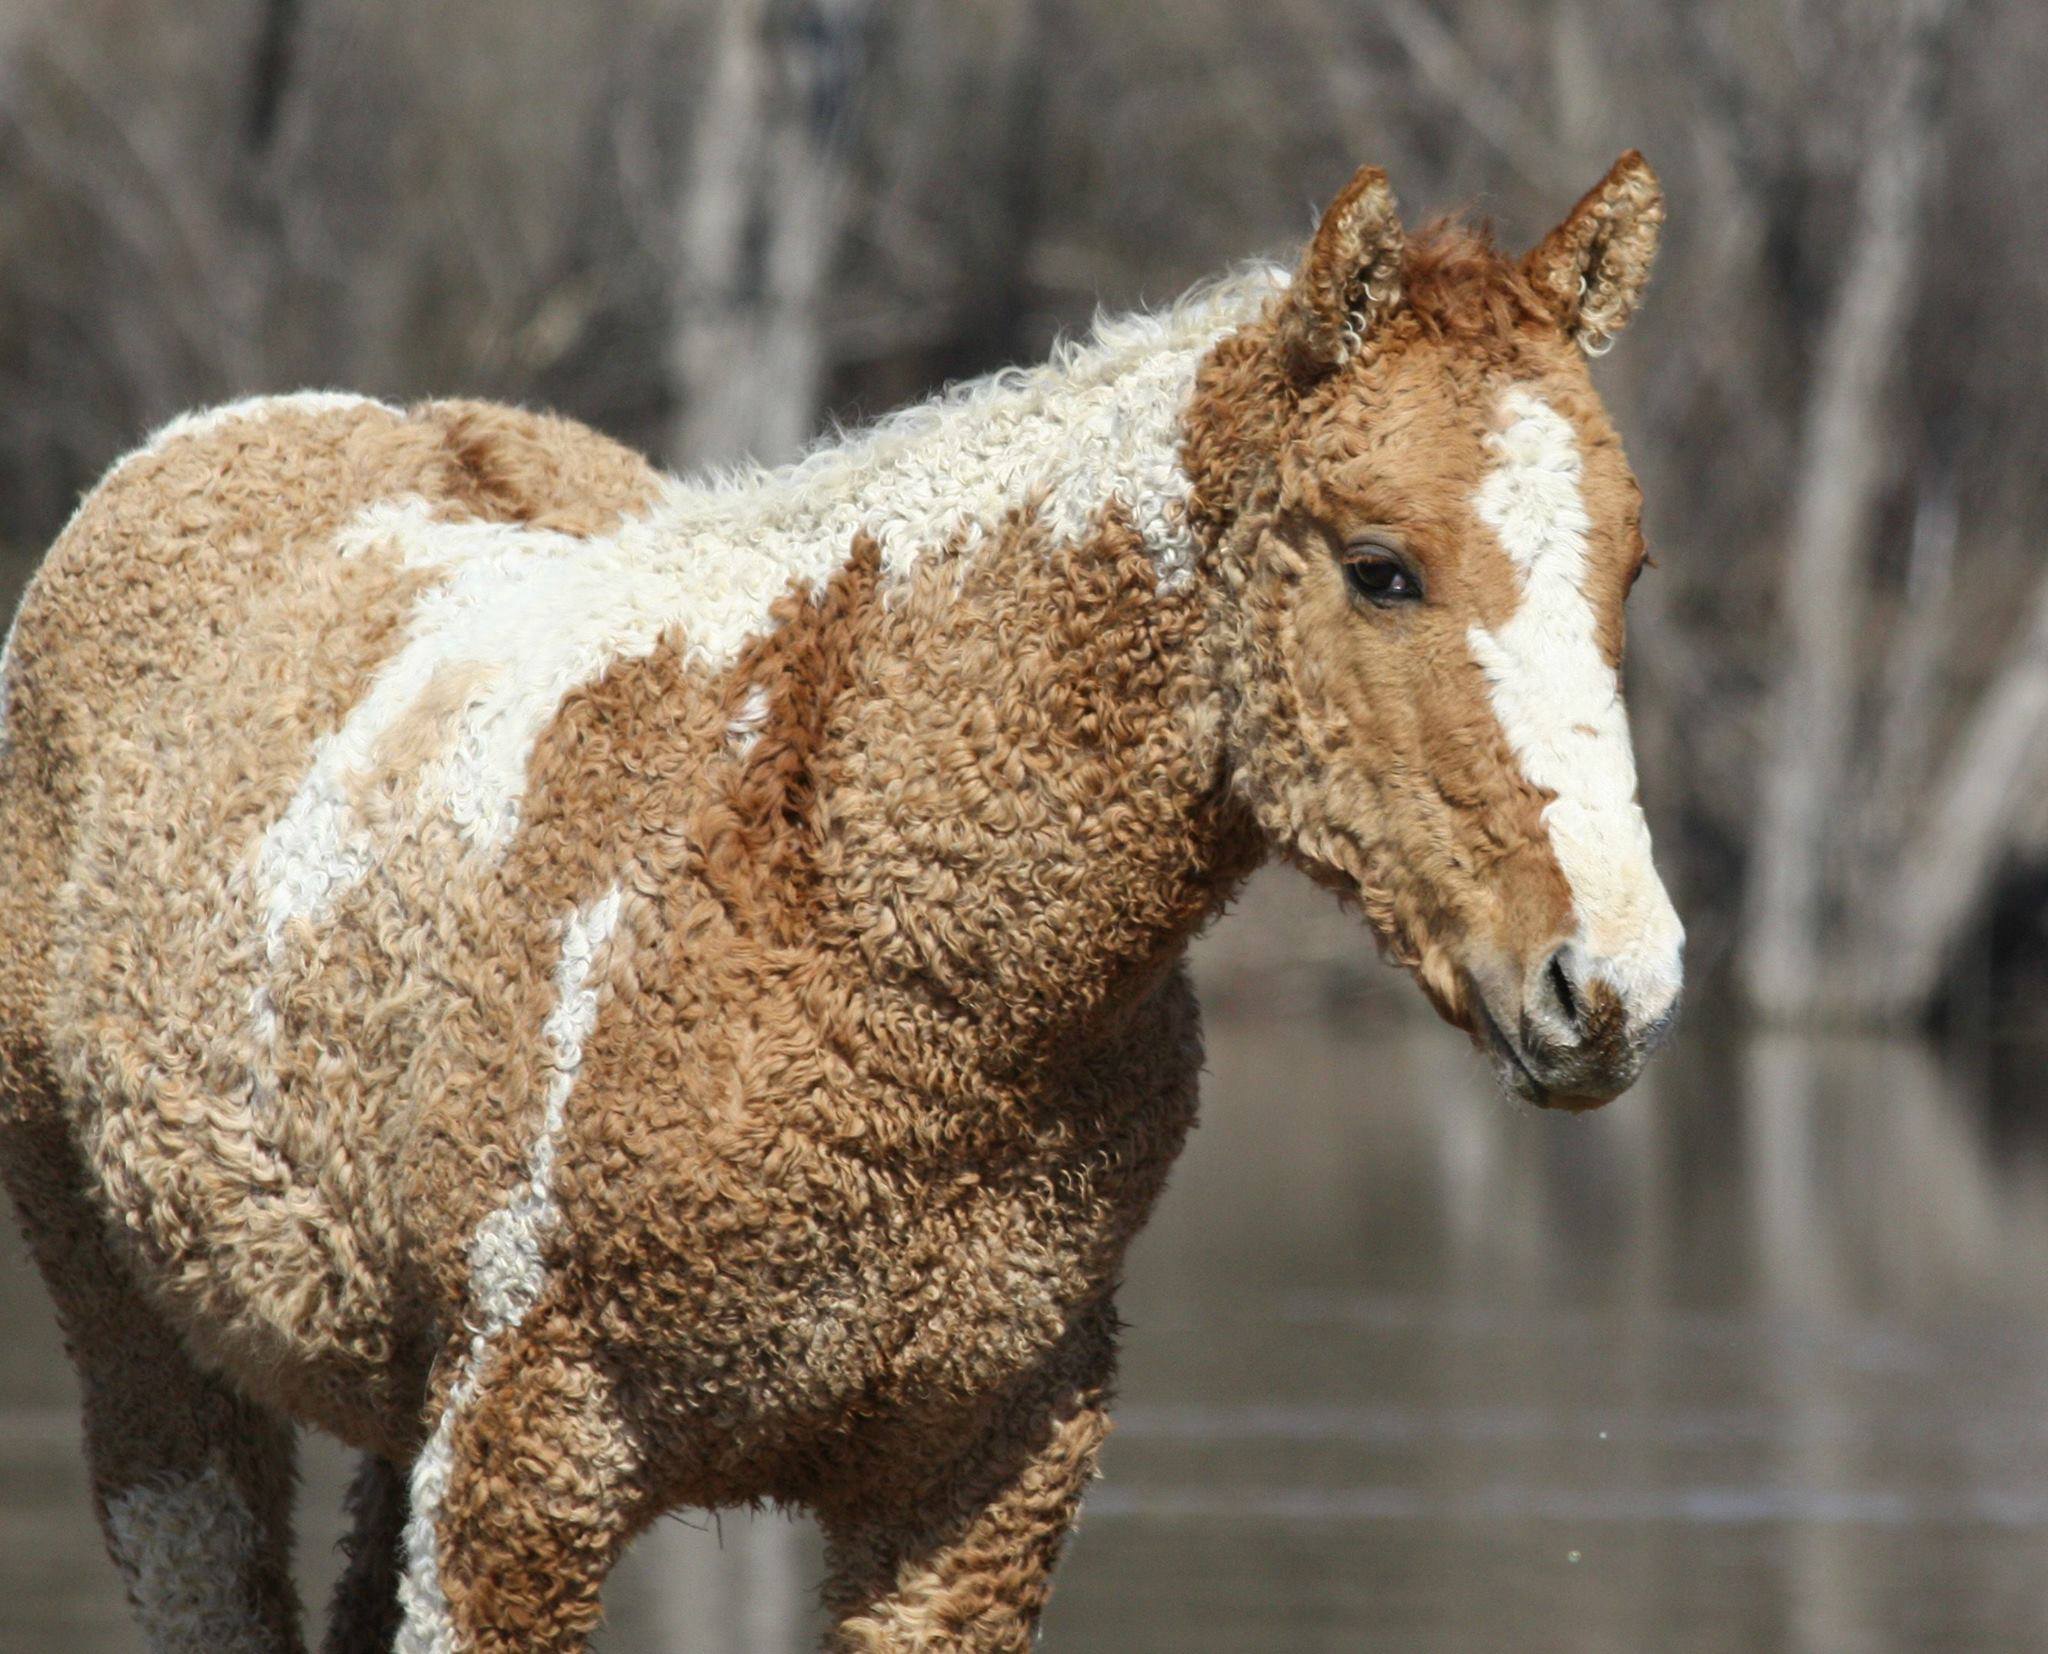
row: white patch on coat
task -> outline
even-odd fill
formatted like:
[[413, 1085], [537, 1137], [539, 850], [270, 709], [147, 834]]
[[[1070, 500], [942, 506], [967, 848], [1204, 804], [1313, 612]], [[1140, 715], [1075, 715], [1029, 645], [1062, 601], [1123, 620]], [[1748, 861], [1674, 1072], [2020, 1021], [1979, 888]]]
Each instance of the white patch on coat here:
[[1584, 591], [1591, 525], [1581, 489], [1582, 459], [1571, 422], [1535, 395], [1514, 387], [1502, 399], [1503, 428], [1487, 439], [1500, 460], [1481, 484], [1473, 503], [1516, 567], [1524, 589], [1518, 610], [1497, 632], [1475, 625], [1467, 635], [1471, 651], [1488, 678], [1495, 715], [1529, 782], [1556, 795], [1543, 813], [1556, 860], [1574, 896], [1580, 971], [1609, 983], [1632, 1016], [1653, 1021], [1674, 1003], [1681, 983], [1683, 931], [1653, 861], [1649, 829], [1639, 805], [1631, 739], [1618, 675], [1598, 646], [1596, 614]]
[[106, 1527], [110, 1549], [129, 1582], [145, 1642], [155, 1654], [265, 1654], [275, 1646], [256, 1613], [248, 1593], [258, 1551], [257, 1525], [238, 1487], [214, 1465], [197, 1474], [130, 1487], [107, 1500]]
[[130, 456], [158, 453], [176, 439], [209, 435], [234, 422], [261, 418], [276, 412], [295, 412], [309, 415], [363, 409], [374, 409], [397, 416], [402, 410], [361, 394], [337, 391], [302, 391], [293, 393], [265, 394], [178, 415], [156, 430]]
[[567, 697], [616, 663], [646, 656], [673, 629], [692, 664], [715, 674], [771, 624], [770, 607], [798, 582], [822, 588], [864, 534], [878, 542], [887, 579], [900, 586], [921, 556], [958, 539], [971, 548], [1008, 512], [1034, 501], [1055, 540], [1079, 541], [1112, 499], [1129, 511], [1168, 586], [1189, 576], [1195, 552], [1179, 450], [1182, 417], [1201, 358], [1221, 335], [1255, 316], [1284, 278], [1262, 268], [1192, 296], [1165, 313], [1101, 321], [1088, 343], [1062, 348], [1047, 365], [998, 373], [891, 416], [779, 470], [746, 470], [706, 483], [669, 479], [655, 505], [608, 535], [584, 538], [511, 524], [438, 520], [427, 501], [401, 498], [369, 507], [336, 541], [341, 556], [394, 551], [406, 564], [446, 571], [446, 580], [418, 600], [401, 646], [339, 729], [318, 743], [308, 775], [258, 850], [255, 875], [271, 949], [293, 918], [316, 919], [373, 867], [377, 841], [352, 804], [352, 780], [371, 772], [380, 741], [444, 669], [482, 668], [480, 684], [445, 728], [441, 753], [416, 776], [417, 809], [453, 820], [476, 851], [499, 853], [517, 830], [530, 752]]
[[738, 755], [743, 758], [750, 754], [758, 740], [759, 733], [769, 715], [770, 705], [766, 692], [758, 686], [750, 688], [738, 712], [729, 722], [727, 728], [728, 738]]
[[403, 1538], [405, 1569], [399, 1591], [403, 1621], [394, 1654], [453, 1654], [454, 1628], [439, 1575], [439, 1521], [451, 1475], [454, 1427], [475, 1395], [496, 1343], [529, 1315], [547, 1283], [543, 1248], [560, 1215], [552, 1190], [559, 1141], [569, 1101], [599, 1009], [598, 963], [616, 928], [622, 904], [622, 890], [615, 884], [603, 895], [571, 913], [565, 921], [556, 974], [556, 999], [541, 1031], [548, 1050], [549, 1076], [539, 1127], [529, 1152], [525, 1179], [479, 1225], [470, 1243], [469, 1343], [434, 1430], [415, 1462], [410, 1477], [410, 1514]]

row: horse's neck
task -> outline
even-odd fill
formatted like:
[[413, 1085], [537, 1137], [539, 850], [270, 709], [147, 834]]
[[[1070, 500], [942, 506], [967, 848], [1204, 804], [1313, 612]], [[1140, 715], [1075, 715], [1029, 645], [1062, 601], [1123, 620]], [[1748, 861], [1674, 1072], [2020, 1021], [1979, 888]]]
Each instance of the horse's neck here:
[[[1083, 1030], [1152, 984], [1250, 861], [1251, 842], [1222, 794], [1201, 637], [1205, 617], [1180, 456], [1182, 422], [1204, 354], [1265, 302], [1270, 277], [1243, 277], [1158, 315], [1111, 322], [1049, 363], [966, 385], [776, 471], [739, 475], [712, 486], [678, 484], [655, 518], [641, 605], [679, 616], [694, 659], [731, 678], [731, 739], [741, 750], [808, 751], [789, 771], [809, 798], [775, 819], [814, 818], [814, 848], [787, 843], [807, 936], [834, 937], [860, 964], [868, 1000], [1016, 1049]], [[795, 584], [812, 595], [794, 607], [782, 596]]]
[[1111, 322], [1046, 365], [967, 385], [775, 472], [737, 478], [683, 501], [697, 535], [837, 559], [831, 571], [792, 570], [817, 594], [782, 641], [808, 680], [838, 679], [816, 710], [817, 927], [856, 957], [879, 1015], [923, 1019], [935, 1038], [959, 1032], [1007, 1053], [1082, 1036], [1148, 990], [1250, 863], [1256, 848], [1222, 790], [1202, 635], [1206, 619], [1180, 457], [1182, 422], [1204, 354], [1265, 302], [1271, 278], [1244, 277], [1159, 315]]
[[1136, 524], [1162, 584], [1178, 584], [1191, 570], [1195, 547], [1184, 512], [1190, 484], [1180, 465], [1181, 424], [1201, 360], [1217, 339], [1254, 316], [1274, 287], [1271, 271], [1250, 271], [1190, 296], [1165, 312], [1102, 320], [1087, 340], [1060, 348], [1048, 362], [975, 380], [844, 437], [779, 470], [742, 472], [711, 487], [679, 486], [671, 510], [686, 532], [745, 532], [760, 556], [788, 558], [791, 575], [816, 582], [819, 558], [838, 560], [864, 535], [881, 547], [884, 588], [901, 586], [923, 556], [963, 545], [971, 554], [1014, 510], [1031, 503], [1051, 536], [1071, 543], [1089, 533], [1105, 501], [1118, 499]]
[[1128, 512], [1109, 508], [1075, 538], [1027, 515], [991, 532], [979, 546], [928, 562], [894, 598], [865, 606], [863, 636], [831, 709], [816, 768], [826, 928], [855, 953], [880, 1015], [924, 1018], [933, 1040], [963, 1038], [1004, 1063], [1087, 1045], [1155, 987], [1196, 929], [1227, 896], [1258, 853], [1247, 821], [1223, 788], [1205, 591], [1193, 582], [1166, 585]]

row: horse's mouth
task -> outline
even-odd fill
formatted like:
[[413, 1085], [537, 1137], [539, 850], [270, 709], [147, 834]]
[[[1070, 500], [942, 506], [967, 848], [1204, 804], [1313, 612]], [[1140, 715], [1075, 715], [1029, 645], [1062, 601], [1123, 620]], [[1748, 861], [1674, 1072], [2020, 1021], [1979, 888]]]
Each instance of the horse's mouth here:
[[1524, 1101], [1545, 1106], [1546, 1090], [1530, 1068], [1521, 1053], [1500, 1027], [1482, 996], [1474, 995], [1478, 1002], [1479, 1022], [1497, 1077], [1505, 1088]]
[[1483, 994], [1474, 993], [1474, 998], [1497, 1080], [1505, 1091], [1520, 1100], [1538, 1107], [1569, 1112], [1584, 1112], [1601, 1106], [1610, 1098], [1558, 1091], [1546, 1085], [1534, 1072], [1518, 1045], [1506, 1035], [1487, 1005]]

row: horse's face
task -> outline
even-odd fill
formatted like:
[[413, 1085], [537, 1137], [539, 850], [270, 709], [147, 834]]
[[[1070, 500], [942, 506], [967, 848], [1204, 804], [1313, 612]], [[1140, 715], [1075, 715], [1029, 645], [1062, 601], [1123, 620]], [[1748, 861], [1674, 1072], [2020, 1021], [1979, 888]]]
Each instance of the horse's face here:
[[1629, 157], [1529, 259], [1514, 267], [1464, 231], [1403, 248], [1380, 175], [1363, 174], [1333, 208], [1272, 324], [1264, 383], [1278, 405], [1257, 500], [1247, 502], [1227, 563], [1238, 583], [1232, 759], [1269, 832], [1305, 867], [1360, 898], [1390, 952], [1410, 966], [1439, 1009], [1490, 1051], [1504, 1085], [1534, 1102], [1586, 1107], [1624, 1090], [1671, 1022], [1680, 990], [1682, 929], [1653, 865], [1621, 695], [1624, 601], [1644, 562], [1637, 485], [1581, 359], [1626, 319], [1645, 275], [1661, 208], [1647, 167]]

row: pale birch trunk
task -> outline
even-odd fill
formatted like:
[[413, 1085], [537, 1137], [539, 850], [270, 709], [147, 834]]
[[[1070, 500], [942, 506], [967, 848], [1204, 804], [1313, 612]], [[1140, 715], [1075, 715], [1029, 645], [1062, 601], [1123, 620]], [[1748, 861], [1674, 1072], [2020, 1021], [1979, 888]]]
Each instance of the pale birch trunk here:
[[826, 289], [845, 207], [847, 106], [857, 81], [872, 0], [729, 0], [716, 10], [708, 75], [697, 114], [679, 220], [674, 318], [667, 359], [677, 406], [667, 449], [677, 466], [787, 459], [804, 444], [819, 414], [826, 366]]
[[1849, 747], [1860, 677], [1855, 652], [1863, 615], [1864, 540], [1884, 477], [1891, 422], [1885, 393], [1910, 313], [1921, 261], [1918, 233], [1935, 144], [1933, 82], [1953, 0], [1920, 0], [1897, 47], [1894, 71], [1872, 123], [1845, 272], [1821, 341], [1805, 416], [1789, 543], [1779, 582], [1785, 606], [1785, 665], [1777, 687], [1761, 777], [1762, 801], [1745, 896], [1743, 972], [1750, 1001], [1767, 1014], [1794, 1018], [1814, 1012], [1824, 995], [1827, 858], [1850, 771]]
[[1888, 889], [1872, 893], [1877, 915], [1863, 953], [1868, 963], [1852, 1009], [1879, 1017], [1900, 1018], [1923, 1012], [1931, 1003], [1970, 923], [1978, 914], [2009, 852], [2016, 808], [2048, 768], [2048, 577], [2043, 578], [2034, 595], [2032, 613], [2009, 655], [1979, 700], [1953, 750], [1954, 759], [1931, 779], [1923, 825], [1897, 860]]

